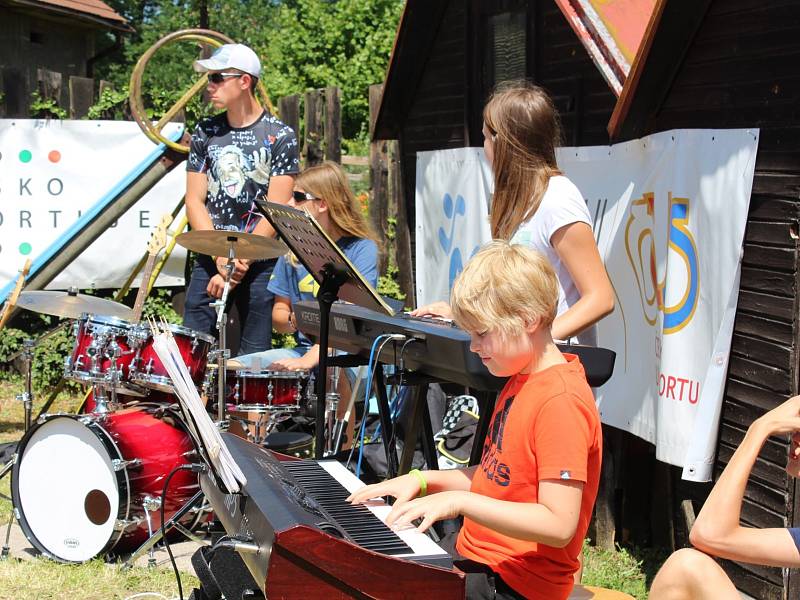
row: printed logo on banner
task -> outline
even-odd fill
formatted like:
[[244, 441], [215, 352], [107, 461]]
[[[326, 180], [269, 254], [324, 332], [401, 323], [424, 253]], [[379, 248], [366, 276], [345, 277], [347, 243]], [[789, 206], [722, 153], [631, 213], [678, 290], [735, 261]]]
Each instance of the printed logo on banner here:
[[[18, 196], [22, 198], [33, 196], [35, 192], [46, 191], [48, 195], [55, 197], [60, 195], [64, 190], [64, 181], [58, 176], [48, 173], [44, 177], [38, 178], [24, 176], [18, 177]], [[19, 228], [31, 228], [32, 211], [27, 210], [19, 210]], [[25, 166], [35, 159], [34, 154], [30, 149], [24, 148], [17, 153], [17, 160]], [[30, 255], [34, 249], [32, 241], [24, 240], [18, 243], [17, 248], [20, 255], [25, 256]], [[54, 149], [48, 152], [46, 160], [55, 165], [61, 161], [62, 156], [60, 150]], [[50, 211], [53, 217], [54, 224], [57, 223], [58, 216], [61, 211]], [[10, 215], [0, 212], [0, 226]], [[4, 159], [4, 154], [0, 152], [0, 160]], [[38, 189], [44, 179], [43, 189]], [[5, 250], [0, 243], [0, 253]]]
[[[653, 229], [655, 222], [655, 195], [649, 192], [632, 202], [625, 230], [625, 245], [628, 260], [634, 274], [645, 321], [652, 327], [656, 327], [658, 312], [663, 313], [663, 326], [655, 338], [655, 357], [660, 360], [662, 355], [662, 335], [677, 334], [691, 322], [696, 310], [699, 296], [699, 271], [697, 246], [689, 228], [690, 202], [688, 198], [677, 198], [668, 193], [668, 249], [682, 261], [683, 269], [671, 269], [668, 281], [666, 269], [662, 278], [658, 279], [655, 237]], [[669, 374], [659, 370], [656, 383], [658, 396], [666, 400], [687, 401], [694, 406], [699, 400], [700, 382], [682, 372]], [[675, 303], [667, 306], [668, 298], [679, 298]]]
[[[443, 251], [448, 255], [449, 261], [449, 277], [448, 288], [451, 290], [455, 279], [463, 269], [463, 262], [461, 248], [457, 247], [454, 241], [457, 221], [459, 215], [463, 217], [462, 221], [466, 221], [466, 204], [462, 195], [457, 195], [454, 203], [452, 197], [449, 193], [445, 193], [442, 200], [442, 207], [444, 214], [449, 222], [449, 234], [445, 232], [444, 227], [439, 227], [438, 232], [438, 240]], [[477, 244], [469, 255], [470, 257], [478, 251], [479, 246]]]
[[654, 230], [655, 196], [649, 192], [632, 202], [625, 230], [625, 245], [628, 259], [635, 277], [645, 321], [651, 326], [655, 326], [659, 311], [664, 314], [663, 333], [667, 335], [677, 333], [690, 323], [695, 312], [699, 296], [699, 275], [697, 246], [689, 228], [689, 198], [675, 198], [669, 193], [668, 247], [681, 259], [685, 268], [684, 280], [676, 280], [674, 272], [669, 282], [671, 292], [674, 285], [683, 290], [675, 304], [666, 307], [667, 273], [658, 281]]

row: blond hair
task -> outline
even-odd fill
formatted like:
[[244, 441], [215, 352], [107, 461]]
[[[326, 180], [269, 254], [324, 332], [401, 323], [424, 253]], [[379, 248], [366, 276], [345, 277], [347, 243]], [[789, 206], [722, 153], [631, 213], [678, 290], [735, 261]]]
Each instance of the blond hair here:
[[496, 330], [503, 336], [509, 336], [519, 332], [536, 319], [541, 319], [541, 326], [549, 328], [556, 316], [559, 293], [559, 285], [555, 272], [546, 257], [528, 247], [496, 239], [482, 248], [469, 260], [455, 281], [451, 292], [450, 303], [454, 319], [457, 325], [466, 331], [477, 332]]
[[345, 235], [373, 240], [377, 243], [378, 238], [370, 224], [364, 216], [351, 189], [345, 173], [336, 162], [326, 161], [318, 165], [307, 168], [298, 175], [295, 181], [295, 186], [301, 188], [317, 198], [324, 199], [327, 205], [331, 222]]
[[552, 176], [561, 174], [556, 159], [555, 150], [561, 140], [561, 131], [558, 113], [551, 99], [545, 90], [526, 81], [514, 81], [505, 83], [494, 92], [484, 108], [483, 119], [493, 138], [493, 169], [495, 186], [490, 218], [492, 237], [499, 239], [510, 239], [522, 223], [530, 219], [538, 208]]

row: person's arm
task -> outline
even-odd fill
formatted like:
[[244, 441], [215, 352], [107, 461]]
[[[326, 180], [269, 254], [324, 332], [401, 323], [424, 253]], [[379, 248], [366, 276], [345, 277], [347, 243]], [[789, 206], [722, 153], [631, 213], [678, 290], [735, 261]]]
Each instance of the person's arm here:
[[278, 333], [287, 334], [295, 333], [296, 328], [291, 320], [292, 310], [290, 299], [284, 296], [276, 295], [274, 301], [272, 312], [272, 319], [273, 327]]
[[404, 526], [417, 519], [423, 519], [417, 530], [424, 531], [437, 521], [462, 515], [496, 532], [518, 539], [537, 542], [561, 549], [571, 542], [576, 533], [580, 512], [584, 483], [579, 481], [545, 480], [539, 483], [537, 503], [528, 503], [505, 501], [466, 491], [447, 491], [417, 499], [394, 507], [387, 519], [387, 525]]
[[185, 201], [187, 218], [192, 229], [195, 230], [214, 230], [213, 223], [206, 207], [206, 202], [208, 182], [206, 173], [202, 172], [187, 171], [187, 177]]
[[[740, 517], [742, 501], [749, 475], [763, 445], [770, 436], [784, 434], [800, 430], [800, 396], [795, 396], [753, 422], [750, 426], [744, 438], [711, 491], [690, 533], [690, 541], [699, 550], [723, 558], [749, 563], [785, 567], [800, 567], [800, 553], [787, 529], [783, 528], [758, 529], [740, 526]], [[791, 447], [796, 453], [796, 443]]]
[[613, 311], [614, 307], [614, 292], [602, 261], [590, 226], [583, 222], [575, 222], [559, 228], [551, 237], [551, 244], [573, 280], [580, 295], [580, 299], [566, 311], [556, 318], [552, 326], [553, 339], [566, 340], [579, 333]]
[[[376, 484], [368, 485], [351, 494], [347, 499], [350, 503], [357, 503], [380, 497], [391, 496], [395, 498], [394, 509], [398, 507], [419, 495], [421, 490], [421, 481], [415, 474], [406, 474]], [[477, 467], [472, 467], [461, 469], [439, 470], [422, 471], [421, 475], [426, 481], [426, 494], [430, 495], [450, 491], [461, 491], [465, 492], [470, 489], [471, 481]]]

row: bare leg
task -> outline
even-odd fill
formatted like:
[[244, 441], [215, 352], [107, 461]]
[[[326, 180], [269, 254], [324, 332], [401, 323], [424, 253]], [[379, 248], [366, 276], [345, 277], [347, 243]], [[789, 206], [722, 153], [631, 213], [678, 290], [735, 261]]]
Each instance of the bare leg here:
[[670, 556], [658, 572], [654, 580], [650, 590], [649, 600], [740, 600], [740, 595], [724, 571], [714, 559], [707, 555], [694, 549], [685, 548], [677, 551]]

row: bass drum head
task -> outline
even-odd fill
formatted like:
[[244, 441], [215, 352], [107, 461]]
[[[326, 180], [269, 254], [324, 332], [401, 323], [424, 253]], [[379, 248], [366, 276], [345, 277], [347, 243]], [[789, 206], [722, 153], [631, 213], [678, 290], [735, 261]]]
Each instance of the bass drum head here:
[[20, 525], [29, 541], [41, 552], [58, 560], [69, 562], [84, 562], [100, 554], [115, 535], [114, 529], [120, 507], [120, 483], [112, 465], [113, 456], [108, 451], [115, 446], [107, 439], [101, 440], [105, 433], [98, 427], [98, 432], [76, 419], [68, 416], [57, 416], [49, 419], [31, 429], [20, 443], [19, 455], [13, 469], [12, 491], [14, 506], [19, 512]]

